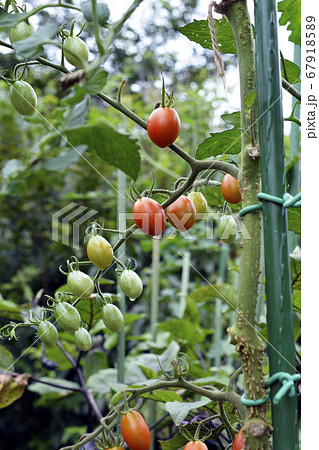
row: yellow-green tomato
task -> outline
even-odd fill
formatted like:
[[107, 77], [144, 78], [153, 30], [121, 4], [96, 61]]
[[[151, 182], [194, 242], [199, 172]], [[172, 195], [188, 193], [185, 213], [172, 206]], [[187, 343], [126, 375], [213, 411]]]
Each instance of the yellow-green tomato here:
[[94, 235], [96, 236], [91, 236], [87, 244], [87, 253], [88, 257], [93, 264], [101, 270], [105, 270], [108, 266], [109, 267], [113, 260], [113, 251], [112, 247], [108, 241], [103, 237], [99, 235]]
[[49, 347], [55, 347], [58, 341], [58, 332], [56, 328], [51, 322], [47, 320], [44, 320], [39, 323], [37, 330], [38, 336], [42, 343]]
[[78, 348], [83, 351], [87, 351], [91, 349], [92, 347], [92, 339], [90, 333], [83, 327], [78, 328], [74, 333], [75, 343]]
[[31, 35], [33, 34], [34, 30], [31, 24], [28, 23], [24, 21], [18, 23], [15, 27], [11, 27], [9, 31], [9, 39], [11, 43], [12, 44], [16, 42], [27, 38]]
[[226, 243], [230, 244], [234, 241], [237, 235], [237, 225], [235, 219], [230, 215], [223, 215], [219, 220], [217, 227], [217, 231], [218, 237]]
[[78, 68], [82, 68], [88, 62], [89, 52], [88, 48], [86, 44], [83, 40], [78, 37], [68, 36], [63, 44], [63, 49], [64, 55], [67, 61], [74, 66]]
[[94, 289], [94, 284], [92, 278], [83, 272], [79, 270], [74, 270], [68, 274], [67, 279], [67, 283], [69, 290], [70, 288], [71, 293], [78, 297], [89, 297], [93, 293]]
[[119, 308], [114, 305], [110, 303], [103, 305], [102, 314], [102, 318], [105, 325], [108, 329], [114, 332], [119, 333], [122, 329], [124, 325], [124, 318], [122, 313]]
[[203, 194], [199, 192], [194, 191], [188, 194], [188, 198], [192, 201], [195, 207], [196, 211], [196, 222], [200, 221], [206, 217], [207, 209], [207, 202]]
[[34, 90], [30, 84], [24, 81], [20, 80], [11, 85], [10, 90], [10, 99], [13, 106], [16, 110], [18, 112], [22, 115], [27, 116], [34, 114], [37, 103], [37, 98], [36, 94]]
[[131, 300], [135, 300], [137, 298], [142, 294], [143, 290], [143, 285], [141, 280], [138, 274], [132, 270], [126, 269], [125, 269], [120, 276], [119, 281], [119, 285], [124, 294], [128, 296]]

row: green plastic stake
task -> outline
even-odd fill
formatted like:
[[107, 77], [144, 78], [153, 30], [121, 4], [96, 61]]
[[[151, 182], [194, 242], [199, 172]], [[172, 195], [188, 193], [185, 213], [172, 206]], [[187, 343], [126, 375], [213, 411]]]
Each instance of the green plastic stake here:
[[[257, 92], [261, 156], [262, 191], [282, 198], [286, 190], [284, 156], [284, 140], [281, 95], [281, 81], [278, 42], [277, 17], [277, 4], [275, 0], [255, 0], [256, 65], [257, 73]], [[287, 211], [282, 205], [263, 200], [265, 265], [267, 309], [268, 343], [267, 349], [269, 360], [270, 376], [280, 371], [295, 375], [294, 318], [292, 308], [287, 221]], [[298, 429], [296, 396], [284, 396], [279, 403], [275, 404], [273, 400], [280, 387], [277, 382], [271, 389], [272, 422], [273, 430], [273, 450], [287, 449], [298, 450]]]
[[[213, 341], [214, 359], [214, 363], [215, 367], [220, 367], [221, 361], [221, 352], [222, 334], [223, 330], [222, 325], [222, 303], [221, 299], [217, 298], [215, 300], [215, 313], [214, 330]], [[223, 243], [220, 248], [219, 263], [218, 277], [217, 282], [221, 283], [225, 282], [226, 274], [227, 259], [229, 251], [229, 245]]]

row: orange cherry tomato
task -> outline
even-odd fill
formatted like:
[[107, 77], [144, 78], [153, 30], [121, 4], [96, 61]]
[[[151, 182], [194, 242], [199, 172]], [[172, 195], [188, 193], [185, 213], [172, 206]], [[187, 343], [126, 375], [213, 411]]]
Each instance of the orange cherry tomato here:
[[121, 416], [121, 429], [122, 435], [126, 443], [130, 448], [132, 450], [149, 450], [151, 443], [151, 437], [150, 430], [142, 415], [136, 410], [132, 410]]
[[222, 195], [226, 201], [230, 203], [235, 204], [239, 203], [241, 200], [241, 196], [237, 179], [230, 175], [231, 174], [226, 174], [223, 178], [221, 184], [221, 191]]
[[177, 112], [172, 108], [165, 107], [161, 107], [154, 110], [149, 117], [147, 124], [147, 131], [149, 136], [153, 143], [162, 148], [166, 147], [172, 144], [177, 138], [179, 134], [181, 126], [180, 120]]
[[173, 227], [181, 231], [185, 231], [191, 228], [194, 224], [196, 220], [196, 209], [193, 203], [190, 199], [185, 196], [180, 196], [175, 202], [168, 206], [166, 211], [168, 220]]

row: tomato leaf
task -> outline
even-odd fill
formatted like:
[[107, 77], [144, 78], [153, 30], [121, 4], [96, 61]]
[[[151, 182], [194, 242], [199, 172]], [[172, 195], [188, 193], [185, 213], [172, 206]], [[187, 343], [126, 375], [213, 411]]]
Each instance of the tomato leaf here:
[[288, 23], [287, 29], [291, 31], [291, 33], [288, 40], [296, 44], [301, 45], [301, 4], [300, 0], [283, 0], [278, 3], [278, 11], [282, 13], [279, 19], [279, 25], [287, 25]]
[[235, 309], [237, 305], [237, 292], [234, 286], [230, 284], [225, 283], [216, 284], [207, 286], [200, 287], [188, 295], [189, 297], [196, 302], [205, 302], [214, 300], [216, 298], [220, 299], [226, 304], [232, 308]]
[[[282, 62], [281, 65], [281, 76], [288, 81], [292, 85], [298, 82], [300, 82], [300, 75], [301, 71], [299, 66], [293, 62], [289, 60], [285, 59], [284, 62], [285, 66], [285, 70], [284, 69]], [[286, 69], [286, 75], [285, 72]]]
[[245, 105], [249, 108], [251, 108], [253, 105], [256, 99], [257, 94], [256, 91], [250, 91], [246, 96], [244, 100]]
[[28, 384], [28, 382], [30, 375], [25, 373], [23, 374], [2, 374], [0, 377], [0, 410], [12, 404], [23, 395], [25, 388]]
[[[23, 317], [20, 309], [17, 304], [10, 300], [6, 300], [0, 299], [0, 314], [2, 318], [5, 318], [17, 321], [23, 321]], [[1, 362], [1, 358], [0, 356], [0, 360]]]
[[204, 400], [193, 402], [181, 403], [180, 401], [168, 402], [164, 405], [166, 410], [170, 415], [175, 425], [179, 426], [188, 415], [191, 410], [199, 408], [211, 402], [211, 399], [204, 399]]
[[84, 99], [80, 102], [75, 105], [71, 111], [71, 112], [67, 120], [67, 124], [66, 127], [69, 128], [79, 127], [80, 126], [84, 126], [89, 112], [90, 102], [90, 98], [87, 94]]
[[87, 147], [83, 145], [76, 148], [67, 149], [69, 150], [60, 156], [50, 159], [44, 160], [42, 164], [44, 169], [49, 171], [53, 171], [62, 170], [69, 167], [77, 162], [82, 154], [84, 153]]
[[137, 178], [140, 167], [140, 156], [138, 150], [137, 140], [131, 138], [127, 135], [121, 134], [116, 131], [107, 124], [105, 123], [98, 123], [100, 124], [89, 125], [82, 127], [78, 127], [66, 130], [65, 132], [70, 143], [75, 146], [87, 144], [89, 151], [95, 151], [103, 160], [120, 169], [135, 180]]
[[52, 392], [59, 394], [64, 397], [64, 396], [72, 393], [72, 389], [80, 389], [80, 385], [78, 383], [63, 379], [53, 379], [49, 377], [42, 377], [38, 379], [41, 381], [53, 383], [58, 386], [53, 386], [38, 382], [33, 383], [28, 386], [28, 390], [35, 392], [41, 395], [47, 394]]
[[199, 343], [203, 341], [205, 337], [210, 331], [194, 325], [191, 321], [184, 319], [173, 319], [161, 323], [157, 328], [161, 331], [169, 331], [174, 337], [187, 342], [193, 344]]
[[293, 208], [288, 208], [288, 230], [293, 232], [300, 236], [301, 236], [301, 209], [300, 207], [297, 207]]
[[87, 71], [83, 80], [83, 85], [85, 89], [89, 94], [93, 95], [99, 93], [104, 87], [106, 83], [108, 75], [107, 71], [101, 67], [97, 69], [95, 68], [88, 71]]
[[153, 393], [146, 393], [141, 395], [141, 397], [151, 399], [156, 401], [165, 403], [170, 402], [178, 402], [179, 404], [183, 401], [182, 398], [176, 392], [167, 390], [160, 390], [156, 391], [153, 391]]
[[14, 365], [15, 359], [10, 351], [5, 348], [4, 346], [0, 345], [0, 372], [4, 372], [10, 369], [9, 372], [14, 372]]
[[301, 291], [299, 290], [297, 291], [296, 291], [292, 294], [292, 298], [293, 308], [296, 312], [301, 312]]
[[43, 51], [43, 45], [52, 39], [56, 36], [58, 29], [58, 25], [51, 23], [41, 26], [30, 36], [23, 40], [15, 42], [13, 45], [14, 50], [20, 55], [27, 59], [36, 58], [42, 55]]
[[[190, 40], [199, 44], [204, 48], [212, 50], [212, 42], [208, 24], [208, 20], [195, 20], [191, 23], [177, 29]], [[236, 54], [237, 52], [235, 40], [232, 28], [230, 24], [224, 16], [221, 20], [214, 19], [214, 24], [218, 45], [219, 51], [223, 53]]]

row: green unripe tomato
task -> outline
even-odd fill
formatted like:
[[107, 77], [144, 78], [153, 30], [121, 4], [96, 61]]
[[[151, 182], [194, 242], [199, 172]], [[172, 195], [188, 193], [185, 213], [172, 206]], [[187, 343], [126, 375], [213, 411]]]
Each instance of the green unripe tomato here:
[[15, 27], [11, 27], [9, 31], [9, 39], [11, 43], [12, 44], [16, 42], [27, 38], [31, 35], [33, 34], [34, 30], [31, 24], [28, 23], [24, 21], [18, 23]]
[[138, 274], [132, 270], [125, 269], [120, 276], [119, 281], [119, 285], [124, 294], [128, 296], [131, 300], [135, 300], [137, 298], [142, 294], [143, 290], [143, 285], [141, 280]]
[[109, 304], [104, 305], [102, 311], [102, 318], [105, 325], [108, 329], [114, 332], [119, 333], [122, 329], [124, 325], [124, 318], [122, 313], [119, 308], [112, 304], [108, 303]]
[[94, 289], [94, 284], [92, 278], [83, 272], [78, 270], [74, 270], [68, 274], [67, 279], [67, 283], [68, 287], [73, 294], [78, 297], [89, 297], [93, 293]]
[[38, 326], [37, 330], [38, 336], [42, 343], [49, 347], [55, 347], [57, 343], [58, 339], [58, 332], [56, 328], [51, 322], [47, 320], [42, 320]]
[[16, 110], [18, 112], [22, 115], [27, 116], [34, 114], [37, 103], [37, 98], [36, 94], [34, 90], [30, 84], [24, 81], [20, 80], [11, 85], [10, 90], [10, 99], [13, 106]]
[[192, 201], [195, 207], [196, 211], [196, 222], [200, 221], [206, 217], [207, 207], [207, 202], [204, 196], [201, 192], [197, 192], [193, 191], [194, 192], [189, 193], [187, 197]]
[[217, 226], [217, 231], [218, 237], [226, 243], [230, 244], [234, 241], [237, 235], [237, 225], [235, 219], [230, 215], [223, 215], [219, 220], [219, 222]]
[[63, 49], [64, 55], [67, 61], [74, 66], [78, 68], [82, 68], [88, 62], [89, 52], [88, 48], [86, 44], [83, 40], [78, 37], [68, 36], [63, 44]]
[[77, 309], [72, 305], [63, 301], [56, 304], [55, 309], [55, 318], [57, 322], [64, 330], [72, 333], [79, 329], [81, 324], [81, 318], [79, 313]]
[[109, 267], [113, 260], [113, 251], [112, 247], [108, 241], [103, 237], [99, 235], [91, 236], [87, 244], [87, 254], [91, 262], [97, 267], [101, 270], [105, 270], [108, 266]]
[[78, 328], [74, 333], [75, 343], [78, 348], [83, 351], [87, 351], [91, 349], [92, 347], [92, 339], [90, 333], [83, 327]]

